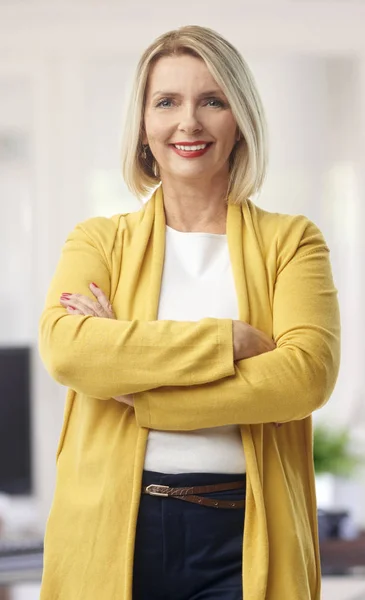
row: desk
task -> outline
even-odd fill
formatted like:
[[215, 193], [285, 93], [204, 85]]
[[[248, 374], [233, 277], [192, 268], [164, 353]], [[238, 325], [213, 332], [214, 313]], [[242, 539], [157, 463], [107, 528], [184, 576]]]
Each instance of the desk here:
[[27, 551], [21, 552], [21, 546], [15, 555], [7, 555], [4, 551], [0, 558], [0, 600], [9, 600], [13, 597], [11, 590], [15, 586], [22, 583], [40, 583], [42, 575], [43, 565], [43, 553], [41, 548], [36, 545], [32, 551], [28, 546]]
[[365, 567], [365, 532], [362, 532], [357, 538], [352, 540], [332, 539], [324, 540], [320, 542], [320, 546], [321, 562], [323, 570], [330, 569], [345, 571], [354, 567]]

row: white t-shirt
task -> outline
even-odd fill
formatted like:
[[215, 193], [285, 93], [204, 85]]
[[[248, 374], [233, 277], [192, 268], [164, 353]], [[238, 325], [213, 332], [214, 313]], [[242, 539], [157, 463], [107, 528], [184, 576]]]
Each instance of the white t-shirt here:
[[[206, 317], [238, 319], [238, 304], [231, 266], [226, 235], [190, 232], [180, 232], [166, 226], [166, 239], [165, 258], [160, 297], [158, 319], [163, 320], [197, 321]], [[163, 431], [151, 430], [149, 434], [144, 469], [166, 473], [202, 472], [207, 473], [243, 473], [246, 469], [244, 453], [238, 425], [230, 425], [191, 431]]]

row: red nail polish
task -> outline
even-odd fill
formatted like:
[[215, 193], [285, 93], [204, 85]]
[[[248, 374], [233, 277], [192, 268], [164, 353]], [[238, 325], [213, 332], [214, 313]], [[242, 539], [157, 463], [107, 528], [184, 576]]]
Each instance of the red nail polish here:
[[97, 288], [99, 287], [93, 282], [92, 281], [92, 285]]
[[76, 309], [75, 307], [70, 305], [71, 306], [67, 307], [73, 310], [77, 310]]
[[60, 296], [63, 297], [67, 297], [71, 296], [71, 293], [64, 293]]

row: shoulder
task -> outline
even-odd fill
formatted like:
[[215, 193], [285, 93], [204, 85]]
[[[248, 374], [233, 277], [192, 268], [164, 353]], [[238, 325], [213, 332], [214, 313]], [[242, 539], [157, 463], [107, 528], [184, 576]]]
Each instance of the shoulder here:
[[93, 217], [85, 220], [77, 224], [73, 231], [68, 235], [68, 240], [73, 240], [82, 239], [92, 245], [103, 249], [106, 253], [110, 253], [117, 242], [126, 232], [130, 232], [134, 230], [142, 220], [145, 210], [145, 206], [138, 211], [130, 213], [117, 214], [110, 217]]
[[271, 212], [263, 209], [259, 207], [249, 199], [246, 204], [246, 210], [250, 215], [253, 225], [263, 251], [267, 254], [274, 252], [281, 263], [286, 263], [298, 256], [302, 256], [314, 252], [330, 252], [322, 233], [318, 226], [306, 216], [302, 215], [291, 215], [283, 213]]

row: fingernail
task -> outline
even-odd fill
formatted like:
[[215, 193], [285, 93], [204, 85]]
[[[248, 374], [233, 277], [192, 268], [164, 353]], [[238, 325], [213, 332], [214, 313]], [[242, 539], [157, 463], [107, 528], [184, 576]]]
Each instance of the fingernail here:
[[75, 307], [70, 305], [71, 306], [68, 306], [69, 309], [76, 310], [76, 308]]
[[71, 296], [71, 293], [64, 293], [61, 295], [61, 299], [63, 297], [67, 297]]
[[93, 282], [92, 281], [92, 285], [97, 288], [99, 287]]

